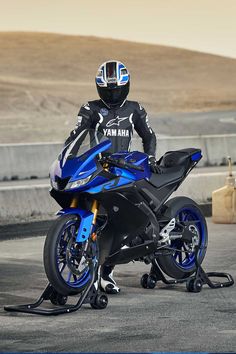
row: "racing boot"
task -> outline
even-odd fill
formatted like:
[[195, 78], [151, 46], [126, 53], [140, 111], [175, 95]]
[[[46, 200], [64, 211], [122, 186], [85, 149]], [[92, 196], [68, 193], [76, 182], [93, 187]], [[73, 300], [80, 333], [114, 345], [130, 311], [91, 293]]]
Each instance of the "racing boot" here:
[[113, 274], [114, 266], [104, 265], [106, 266], [101, 266], [100, 271], [100, 289], [106, 293], [109, 294], [116, 294], [120, 292], [120, 289], [113, 278]]

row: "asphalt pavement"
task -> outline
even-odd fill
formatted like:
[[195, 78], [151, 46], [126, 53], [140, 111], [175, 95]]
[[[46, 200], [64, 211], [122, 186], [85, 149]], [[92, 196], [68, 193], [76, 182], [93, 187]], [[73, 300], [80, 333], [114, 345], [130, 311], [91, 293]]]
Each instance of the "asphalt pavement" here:
[[[205, 287], [200, 294], [187, 293], [184, 285], [168, 286], [161, 283], [153, 290], [140, 288], [140, 276], [150, 268], [140, 263], [117, 266], [115, 276], [122, 290], [119, 295], [109, 296], [109, 304], [105, 310], [92, 310], [89, 305], [84, 305], [79, 312], [55, 317], [45, 317], [23, 314], [10, 314], [3, 311], [3, 305], [28, 303], [37, 298], [46, 284], [42, 260], [42, 253], [44, 237], [19, 239], [0, 242], [0, 351], [36, 351], [45, 352], [49, 351], [68, 352], [113, 352], [124, 351], [128, 352], [169, 351], [191, 351], [236, 352], [236, 287], [213, 290]], [[236, 225], [215, 225], [208, 218], [209, 236], [209, 245], [204, 265], [207, 271], [221, 271], [230, 272], [236, 279]]]

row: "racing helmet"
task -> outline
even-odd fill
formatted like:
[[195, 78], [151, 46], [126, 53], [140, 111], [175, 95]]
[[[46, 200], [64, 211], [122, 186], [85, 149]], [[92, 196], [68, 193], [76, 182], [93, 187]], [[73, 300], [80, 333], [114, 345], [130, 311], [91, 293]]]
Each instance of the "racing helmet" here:
[[102, 101], [106, 104], [110, 106], [122, 104], [125, 100], [129, 92], [130, 82], [130, 76], [128, 70], [122, 62], [114, 60], [103, 63], [99, 68], [95, 80], [98, 93]]

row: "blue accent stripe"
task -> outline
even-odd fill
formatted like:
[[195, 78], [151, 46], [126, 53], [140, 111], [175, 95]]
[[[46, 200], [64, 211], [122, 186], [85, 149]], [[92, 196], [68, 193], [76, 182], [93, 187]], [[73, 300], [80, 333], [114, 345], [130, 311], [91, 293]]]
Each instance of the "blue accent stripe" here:
[[104, 83], [101, 78], [98, 78], [97, 76], [96, 81], [98, 84], [103, 84]]
[[192, 161], [197, 161], [201, 159], [202, 157], [201, 152], [198, 152], [194, 154], [191, 156]]

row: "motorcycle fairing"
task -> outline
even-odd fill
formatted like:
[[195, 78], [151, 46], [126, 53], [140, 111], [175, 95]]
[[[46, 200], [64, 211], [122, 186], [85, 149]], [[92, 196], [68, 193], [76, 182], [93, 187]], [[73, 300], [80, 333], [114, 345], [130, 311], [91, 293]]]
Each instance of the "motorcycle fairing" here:
[[85, 178], [89, 175], [96, 171], [97, 165], [95, 160], [94, 160], [97, 155], [107, 150], [111, 145], [111, 140], [106, 140], [88, 150], [87, 152], [80, 156], [70, 155], [70, 147], [65, 147], [58, 160], [55, 161], [52, 166], [50, 175], [54, 181], [56, 175], [63, 179], [65, 178], [72, 177], [71, 182], [77, 179], [81, 176], [81, 178]]
[[109, 181], [101, 184], [94, 187], [92, 187], [86, 190], [87, 193], [91, 194], [95, 194], [108, 191], [118, 187], [124, 186], [128, 184], [132, 183], [132, 180], [127, 178], [121, 177], [117, 177], [113, 179], [112, 179]]
[[122, 194], [111, 191], [104, 193], [100, 193], [96, 195], [96, 198], [101, 204], [105, 209], [107, 214], [107, 222], [105, 227], [102, 231], [101, 243], [99, 248], [101, 253], [101, 259], [105, 260], [112, 250], [112, 252], [129, 243], [132, 238], [136, 235], [144, 230], [146, 225], [150, 222], [149, 216], [145, 214], [138, 204], [136, 205]]
[[127, 162], [132, 164], [136, 166], [139, 166], [143, 168], [143, 171], [141, 171], [130, 169], [122, 169], [115, 167], [113, 167], [114, 171], [119, 171], [121, 174], [120, 169], [125, 177], [125, 173], [129, 173], [132, 174], [134, 180], [137, 180], [145, 178], [150, 178], [151, 173], [150, 168], [148, 164], [148, 155], [144, 153], [138, 151], [134, 151], [132, 152], [121, 152], [112, 154], [111, 157], [114, 159], [118, 159], [122, 158], [123, 159]]

